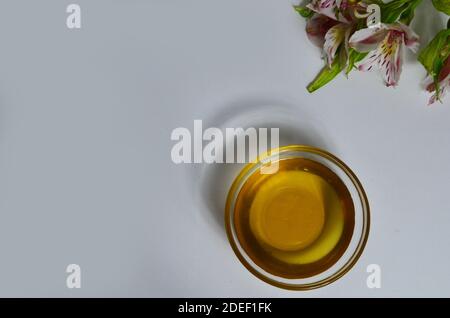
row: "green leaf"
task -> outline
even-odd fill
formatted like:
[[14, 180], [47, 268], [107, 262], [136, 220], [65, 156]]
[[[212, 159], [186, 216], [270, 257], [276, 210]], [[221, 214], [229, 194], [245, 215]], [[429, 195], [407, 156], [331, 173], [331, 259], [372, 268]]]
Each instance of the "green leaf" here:
[[347, 67], [345, 71], [346, 76], [347, 75], [355, 68], [355, 64], [359, 62], [365, 58], [369, 52], [366, 52], [362, 53], [357, 51], [352, 48], [350, 48], [349, 51], [348, 62]]
[[450, 15], [450, 0], [432, 0], [432, 2], [435, 8], [440, 11], [448, 15]]
[[398, 20], [408, 25], [413, 19], [415, 10], [422, 0], [394, 0], [390, 2], [386, 3], [380, 0], [371, 0], [370, 3], [374, 3], [380, 6], [381, 12], [381, 22], [389, 24], [399, 21]]
[[406, 10], [404, 11], [403, 12], [400, 17], [400, 22], [405, 23], [403, 24], [409, 25], [412, 21], [413, 20], [415, 15], [415, 11], [417, 7], [421, 2], [421, 0], [419, 0], [411, 3], [410, 4]]
[[306, 7], [299, 5], [298, 6], [294, 6], [294, 8], [302, 17], [306, 18], [310, 18], [314, 13], [313, 11]]
[[[341, 59], [337, 56], [336, 56], [331, 66], [326, 65], [316, 77], [308, 86], [307, 89], [309, 93], [311, 93], [317, 90], [325, 85], [331, 81], [343, 70], [344, 66], [341, 62]], [[341, 51], [343, 51], [342, 48]]]
[[437, 76], [440, 70], [438, 69], [440, 64], [442, 65], [447, 58], [450, 54], [450, 29], [446, 29], [439, 32], [435, 37], [420, 53], [418, 59], [422, 64], [431, 76]]
[[429, 74], [433, 78], [436, 89], [437, 99], [439, 99], [439, 75], [443, 67], [445, 62], [450, 55], [450, 29], [446, 29], [439, 32], [435, 37], [428, 45], [428, 46], [421, 51], [418, 58]]

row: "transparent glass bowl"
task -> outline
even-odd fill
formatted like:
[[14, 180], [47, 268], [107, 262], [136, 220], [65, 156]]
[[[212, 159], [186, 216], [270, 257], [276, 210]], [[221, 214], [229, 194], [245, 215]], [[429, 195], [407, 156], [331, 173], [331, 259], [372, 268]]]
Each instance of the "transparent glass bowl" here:
[[[240, 261], [249, 271], [262, 280], [270, 284], [281, 288], [293, 290], [307, 290], [322, 287], [335, 281], [348, 272], [357, 261], [362, 253], [368, 238], [370, 223], [370, 216], [368, 200], [361, 184], [355, 175], [345, 163], [333, 155], [323, 150], [309, 146], [297, 145], [291, 145], [275, 149], [260, 157], [257, 162], [246, 165], [232, 185], [227, 198], [225, 214], [225, 223], [227, 235], [232, 248]], [[348, 247], [336, 263], [326, 270], [316, 275], [307, 278], [291, 279], [276, 276], [266, 271], [253, 262], [242, 247], [236, 234], [234, 216], [235, 204], [240, 191], [250, 176], [264, 165], [272, 160], [276, 160], [277, 155], [279, 160], [294, 158], [305, 158], [318, 162], [332, 170], [342, 181], [350, 193], [354, 205], [355, 221], [353, 233]]]

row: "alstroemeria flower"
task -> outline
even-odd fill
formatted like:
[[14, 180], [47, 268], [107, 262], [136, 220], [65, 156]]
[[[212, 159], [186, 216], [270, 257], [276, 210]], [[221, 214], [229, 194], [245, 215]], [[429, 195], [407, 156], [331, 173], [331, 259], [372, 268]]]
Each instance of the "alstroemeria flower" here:
[[353, 16], [349, 9], [354, 7], [358, 5], [358, 1], [352, 0], [312, 0], [306, 7], [315, 12], [326, 16], [332, 19], [345, 23], [351, 23]]
[[325, 54], [327, 63], [330, 66], [335, 58], [337, 50], [342, 43], [344, 42], [351, 30], [351, 26], [347, 24], [341, 23], [326, 16], [322, 15], [316, 15], [308, 21], [306, 29], [309, 40], [319, 47], [322, 48]]
[[403, 47], [405, 46], [416, 53], [419, 43], [419, 37], [406, 25], [399, 23], [395, 23], [390, 25], [382, 24], [378, 27], [365, 28], [355, 32], [351, 37], [349, 41], [349, 46], [360, 52], [369, 52], [366, 58], [362, 60], [358, 67], [362, 71], [370, 71], [374, 66], [378, 66], [382, 72], [384, 80], [387, 86], [396, 86], [398, 82], [401, 73], [403, 58]]
[[306, 6], [317, 14], [308, 21], [306, 29], [309, 39], [315, 44], [323, 49], [326, 57], [327, 64], [330, 66], [334, 60], [337, 51], [340, 45], [344, 43], [346, 51], [348, 48], [348, 42], [350, 35], [354, 29], [356, 19], [352, 11], [356, 8], [362, 8], [362, 5], [350, 0], [314, 0]]
[[434, 104], [438, 100], [444, 96], [447, 90], [450, 90], [450, 55], [446, 60], [439, 74], [438, 79], [438, 86], [437, 88], [432, 76], [428, 76], [425, 82], [425, 87], [428, 92], [434, 92], [429, 101], [429, 105]]

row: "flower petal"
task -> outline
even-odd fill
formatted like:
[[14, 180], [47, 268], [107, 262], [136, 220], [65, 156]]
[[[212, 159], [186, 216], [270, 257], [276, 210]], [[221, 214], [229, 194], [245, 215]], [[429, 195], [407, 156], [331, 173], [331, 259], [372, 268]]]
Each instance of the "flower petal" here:
[[345, 31], [345, 35], [344, 40], [345, 48], [347, 55], [349, 52], [349, 39], [351, 35], [354, 30], [354, 28], [352, 27], [347, 27]]
[[450, 56], [449, 56], [444, 63], [444, 64], [441, 70], [440, 71], [438, 79], [439, 82], [442, 82], [449, 78], [450, 74]]
[[370, 51], [366, 58], [362, 60], [358, 67], [359, 70], [364, 71], [372, 70], [376, 65], [380, 68], [385, 82], [387, 86], [396, 86], [398, 82], [402, 68], [403, 48], [403, 34], [394, 31], [390, 31], [383, 41], [379, 45], [376, 50]]
[[[440, 91], [439, 93], [443, 92], [444, 89], [445, 91], [445, 87], [450, 88], [450, 57], [448, 57], [445, 62], [439, 74], [438, 79]], [[425, 89], [429, 92], [437, 91], [436, 90], [436, 84], [433, 77], [429, 74], [423, 82], [423, 85]], [[435, 103], [435, 99], [432, 103], [430, 98], [430, 104]], [[437, 99], [437, 96], [432, 96], [432, 98]], [[439, 94], [434, 94], [437, 95], [441, 95]]]
[[446, 91], [447, 91], [446, 87], [441, 87], [439, 90], [439, 92], [436, 92], [430, 97], [428, 105], [430, 106], [435, 103], [439, 100], [446, 95]]
[[[439, 91], [435, 91], [433, 95], [430, 97], [429, 101], [429, 105], [431, 105], [435, 103], [437, 101], [442, 99], [446, 94], [449, 89], [450, 91], [450, 73], [445, 79], [440, 82]], [[433, 89], [431, 90], [436, 90], [436, 89], [433, 82]]]
[[338, 48], [345, 39], [346, 31], [348, 27], [344, 24], [341, 23], [336, 25], [329, 29], [325, 36], [324, 51], [326, 55], [328, 65], [331, 66], [335, 56]]
[[389, 31], [387, 29], [383, 24], [382, 26], [378, 27], [367, 28], [356, 31], [351, 37], [349, 41], [349, 46], [360, 52], [367, 52], [375, 50], [378, 46], [386, 37]]
[[306, 7], [315, 12], [326, 16], [332, 19], [342, 22], [348, 23], [348, 21], [339, 11], [340, 6], [341, 8], [341, 2], [344, 0], [312, 0]]
[[363, 71], [369, 71], [373, 70], [374, 66], [376, 66], [381, 56], [381, 51], [377, 49], [369, 53], [358, 65], [358, 70]]
[[387, 86], [396, 86], [398, 82], [401, 73], [402, 67], [403, 49], [402, 36], [397, 34], [393, 32], [390, 32], [381, 45], [382, 54], [378, 62], [384, 78], [384, 80]]
[[416, 53], [419, 47], [419, 36], [408, 26], [404, 24], [400, 23], [396, 23], [392, 25], [391, 24], [390, 29], [395, 30], [396, 30], [403, 33], [404, 35], [404, 42], [407, 48], [408, 47], [412, 52]]
[[435, 89], [435, 85], [433, 77], [430, 75], [429, 75], [423, 80], [422, 84], [425, 90], [427, 90], [429, 92], [433, 92]]
[[322, 15], [316, 15], [308, 20], [306, 27], [307, 36], [311, 42], [321, 48], [323, 47], [325, 40], [325, 36], [328, 31], [334, 26], [339, 23], [338, 22], [327, 17]]

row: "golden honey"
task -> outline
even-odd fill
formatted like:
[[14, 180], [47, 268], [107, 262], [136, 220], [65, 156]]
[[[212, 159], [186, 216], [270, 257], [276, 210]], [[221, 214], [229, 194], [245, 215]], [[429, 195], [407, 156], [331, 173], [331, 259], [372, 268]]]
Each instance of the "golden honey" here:
[[257, 265], [273, 275], [292, 279], [311, 277], [328, 269], [342, 256], [350, 242], [353, 232], [355, 220], [354, 207], [350, 193], [344, 184], [334, 172], [320, 163], [304, 158], [290, 158], [279, 160], [279, 171], [271, 175], [261, 174], [259, 170], [252, 174], [245, 183], [237, 196], [234, 211], [234, 225], [237, 237], [244, 250]]

